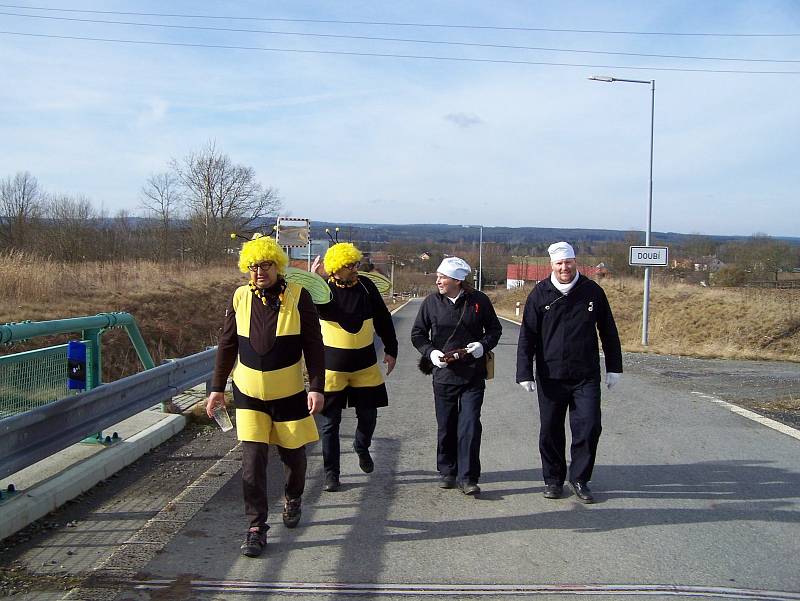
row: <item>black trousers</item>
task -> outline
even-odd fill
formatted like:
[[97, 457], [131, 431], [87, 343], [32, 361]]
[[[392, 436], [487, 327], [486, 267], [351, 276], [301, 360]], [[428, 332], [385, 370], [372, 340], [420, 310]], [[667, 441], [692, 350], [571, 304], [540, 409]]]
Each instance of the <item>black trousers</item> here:
[[[326, 475], [332, 474], [338, 477], [340, 473], [340, 426], [342, 415], [342, 405], [335, 404], [325, 408], [319, 415], [318, 422], [322, 445], [324, 469]], [[357, 423], [354, 438], [353, 447], [357, 454], [367, 451], [371, 445], [372, 439], [377, 423], [377, 407], [366, 403], [359, 403], [355, 408]]]
[[481, 474], [480, 451], [482, 428], [480, 417], [485, 389], [485, 382], [481, 379], [465, 384], [443, 384], [434, 382], [433, 386], [437, 425], [437, 469], [442, 476], [456, 476], [460, 482], [478, 483]]
[[[265, 443], [243, 441], [242, 474], [245, 513], [250, 523], [250, 527], [262, 527], [266, 526], [268, 512], [267, 489], [267, 469], [269, 445]], [[285, 482], [284, 490], [286, 499], [296, 499], [302, 496], [305, 484], [307, 463], [305, 446], [294, 449], [290, 449], [276, 446], [280, 459], [284, 466]]]
[[565, 433], [565, 419], [568, 409], [572, 441], [570, 451], [571, 461], [569, 471], [569, 480], [587, 483], [591, 478], [601, 431], [600, 382], [599, 378], [569, 380], [540, 378], [537, 382], [537, 388], [541, 423], [540, 428], [539, 447], [545, 484], [563, 484], [567, 475], [567, 467], [565, 453], [566, 438]]

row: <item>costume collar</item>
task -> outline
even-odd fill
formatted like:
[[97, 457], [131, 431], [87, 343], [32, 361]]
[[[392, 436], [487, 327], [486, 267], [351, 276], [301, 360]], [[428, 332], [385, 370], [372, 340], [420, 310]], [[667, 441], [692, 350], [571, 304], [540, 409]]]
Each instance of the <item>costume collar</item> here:
[[339, 288], [350, 288], [354, 286], [360, 282], [357, 276], [352, 282], [346, 282], [338, 279], [331, 275], [328, 280], [332, 284]]

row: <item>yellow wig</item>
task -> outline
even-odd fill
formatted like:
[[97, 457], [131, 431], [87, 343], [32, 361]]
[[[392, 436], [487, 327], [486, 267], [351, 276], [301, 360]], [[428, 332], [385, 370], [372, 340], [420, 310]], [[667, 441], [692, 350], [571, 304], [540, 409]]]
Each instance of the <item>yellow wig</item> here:
[[358, 262], [362, 259], [362, 253], [351, 243], [342, 242], [332, 245], [327, 251], [324, 258], [324, 268], [327, 273], [331, 275], [346, 265]]
[[276, 242], [272, 237], [256, 234], [253, 239], [243, 244], [240, 252], [238, 265], [242, 273], [248, 273], [250, 265], [254, 265], [266, 261], [271, 261], [275, 263], [279, 274], [285, 274], [289, 259], [287, 255]]

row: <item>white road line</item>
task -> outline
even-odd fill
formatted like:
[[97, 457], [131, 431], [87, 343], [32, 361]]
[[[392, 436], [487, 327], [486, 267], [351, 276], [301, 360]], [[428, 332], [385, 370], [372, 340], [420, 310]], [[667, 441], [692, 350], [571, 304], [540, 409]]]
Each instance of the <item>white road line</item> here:
[[[752, 411], [745, 409], [712, 396], [696, 391], [690, 393], [720, 405], [737, 414], [799, 440], [800, 440], [800, 430], [796, 429], [772, 419], [762, 416]], [[520, 323], [508, 318], [497, 315], [500, 318], [520, 326]]]
[[740, 407], [722, 400], [713, 396], [692, 390], [691, 394], [720, 405], [732, 412], [794, 438], [800, 440], [800, 430], [796, 429], [772, 419], [762, 416], [752, 411]]

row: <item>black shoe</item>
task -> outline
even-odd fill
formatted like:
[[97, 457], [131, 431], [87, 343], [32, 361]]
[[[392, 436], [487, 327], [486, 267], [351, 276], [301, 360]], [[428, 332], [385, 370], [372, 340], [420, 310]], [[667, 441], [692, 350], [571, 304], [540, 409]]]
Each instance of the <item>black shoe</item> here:
[[456, 487], [456, 477], [452, 475], [441, 475], [440, 478], [439, 487], [443, 489], [452, 489]]
[[369, 473], [373, 472], [374, 468], [374, 462], [368, 450], [361, 452], [357, 452], [359, 460], [359, 466], [361, 470], [365, 473]]
[[570, 481], [569, 483], [577, 498], [580, 502], [588, 504], [593, 503], [595, 500], [593, 495], [587, 484], [582, 482], [576, 481]]
[[267, 542], [266, 535], [266, 528], [255, 528], [250, 528], [246, 535], [246, 540], [241, 546], [242, 555], [249, 557], [257, 557], [261, 555]]
[[285, 499], [284, 507], [282, 515], [284, 525], [288, 528], [295, 528], [299, 523], [301, 515], [301, 498], [294, 499]]
[[340, 489], [340, 485], [339, 476], [334, 474], [326, 474], [325, 479], [324, 486], [324, 490], [328, 492], [335, 492]]
[[471, 496], [479, 494], [481, 490], [477, 483], [471, 482], [461, 482], [459, 485], [461, 492], [465, 495]]
[[563, 485], [557, 484], [545, 484], [545, 488], [543, 492], [544, 498], [551, 499], [558, 499], [562, 497], [563, 493]]

